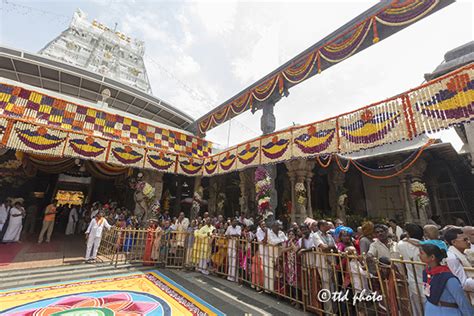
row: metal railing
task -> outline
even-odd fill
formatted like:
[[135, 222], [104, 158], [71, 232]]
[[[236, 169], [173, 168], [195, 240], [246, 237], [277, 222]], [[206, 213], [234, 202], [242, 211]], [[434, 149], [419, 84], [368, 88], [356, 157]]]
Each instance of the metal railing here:
[[[114, 228], [104, 233], [99, 249], [99, 255], [112, 264], [127, 263], [139, 263], [166, 268], [191, 269], [207, 274], [213, 274], [241, 284], [245, 284], [256, 290], [270, 293], [306, 310], [314, 313], [332, 315], [423, 315], [425, 297], [423, 293], [422, 278], [424, 263], [399, 259], [392, 259], [385, 263], [366, 256], [351, 255], [344, 253], [323, 252], [311, 250], [301, 250], [294, 244], [275, 245], [250, 241], [245, 238], [232, 238], [220, 235], [204, 236], [190, 232], [182, 232], [162, 230], [122, 229]], [[474, 275], [474, 268], [466, 268], [466, 273]], [[474, 293], [465, 293], [474, 302]]]

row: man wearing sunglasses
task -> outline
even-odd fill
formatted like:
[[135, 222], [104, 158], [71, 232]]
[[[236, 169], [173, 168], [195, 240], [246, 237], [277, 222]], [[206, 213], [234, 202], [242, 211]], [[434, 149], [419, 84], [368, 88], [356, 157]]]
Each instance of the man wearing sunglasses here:
[[452, 273], [458, 278], [462, 285], [465, 291], [474, 291], [474, 280], [472, 275], [468, 275], [464, 269], [465, 268], [473, 268], [464, 252], [471, 247], [470, 243], [469, 238], [461, 229], [457, 228], [451, 228], [444, 235], [445, 239], [449, 246], [448, 251], [447, 264]]

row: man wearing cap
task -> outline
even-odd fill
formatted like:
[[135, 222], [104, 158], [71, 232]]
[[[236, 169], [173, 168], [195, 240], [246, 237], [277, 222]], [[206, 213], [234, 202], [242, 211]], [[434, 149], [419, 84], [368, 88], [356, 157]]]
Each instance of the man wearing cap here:
[[10, 211], [10, 215], [9, 223], [7, 229], [3, 238], [3, 242], [19, 242], [21, 232], [22, 228], [22, 220], [25, 215], [25, 211], [22, 205], [23, 203], [23, 198], [19, 198], [12, 201], [13, 206]]
[[101, 210], [90, 223], [86, 231], [87, 247], [85, 259], [86, 263], [90, 263], [95, 261], [98, 249], [100, 244], [103, 231], [103, 228], [109, 229], [112, 227], [103, 216], [105, 215]]
[[57, 210], [56, 206], [58, 201], [54, 199], [51, 204], [48, 205], [45, 210], [42, 228], [39, 236], [38, 243], [42, 243], [43, 241], [44, 235], [46, 232], [46, 242], [50, 243], [50, 240], [53, 230], [55, 222], [55, 218], [57, 211]]

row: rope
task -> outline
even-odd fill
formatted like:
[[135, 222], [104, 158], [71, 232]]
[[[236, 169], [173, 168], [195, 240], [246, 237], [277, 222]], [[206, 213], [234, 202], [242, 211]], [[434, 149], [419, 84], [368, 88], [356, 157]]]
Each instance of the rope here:
[[328, 159], [326, 163], [324, 163], [321, 161], [321, 157], [320, 155], [316, 156], [316, 160], [319, 164], [321, 167], [326, 168], [330, 165], [332, 161], [332, 157], [333, 157], [332, 155], [328, 155], [328, 156], [327, 160]]
[[338, 166], [341, 171], [341, 172], [346, 173], [348, 172], [350, 165], [352, 161], [353, 160], [349, 158], [346, 167], [343, 167], [339, 159], [340, 158], [339, 155], [336, 154], [335, 156], [336, 158], [336, 162]]
[[387, 175], [383, 176], [372, 175], [363, 170], [355, 161], [351, 160], [353, 164], [361, 173], [370, 178], [375, 179], [388, 179], [397, 176], [405, 171], [413, 165], [418, 159], [426, 148], [433, 144], [435, 140], [431, 139], [426, 143], [426, 144], [421, 147], [416, 156], [415, 159], [406, 166], [391, 175]]

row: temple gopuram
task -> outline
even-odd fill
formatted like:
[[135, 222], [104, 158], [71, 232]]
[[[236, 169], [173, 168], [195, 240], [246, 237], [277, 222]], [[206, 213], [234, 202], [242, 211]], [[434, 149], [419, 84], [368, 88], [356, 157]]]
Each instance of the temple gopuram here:
[[[455, 1], [428, 0], [408, 1], [382, 1], [200, 118], [196, 120], [172, 105], [152, 95], [143, 59], [145, 48], [144, 43], [96, 21], [89, 22], [82, 11], [76, 12], [68, 28], [36, 54], [0, 46], [0, 190], [7, 196], [18, 196], [30, 192], [45, 205], [60, 194], [62, 203], [82, 204], [113, 199], [134, 210], [134, 193], [129, 186], [130, 179], [139, 177], [150, 184], [161, 207], [175, 215], [182, 211], [192, 218], [191, 205], [196, 193], [204, 202], [199, 210], [228, 216], [243, 212], [252, 216], [265, 215], [300, 222], [309, 217], [343, 218], [350, 224], [366, 218], [395, 218], [401, 221], [424, 223], [435, 214], [446, 223], [458, 218], [468, 223], [474, 224], [474, 126], [470, 124], [474, 117], [474, 41], [446, 53], [443, 64], [427, 71], [425, 83], [386, 99], [330, 118], [314, 117], [314, 123], [294, 126], [276, 132], [274, 109], [280, 99], [288, 96], [291, 88], [306, 80], [317, 80], [320, 73], [340, 62], [350, 63], [352, 56], [432, 14], [442, 14], [442, 9]], [[246, 111], [261, 115], [261, 136], [216, 153], [212, 152], [212, 143], [205, 139], [206, 132]], [[268, 214], [259, 214], [255, 183], [255, 171], [260, 165], [266, 168], [270, 189]], [[451, 144], [430, 138], [430, 134], [453, 127], [465, 144], [458, 153]]]

